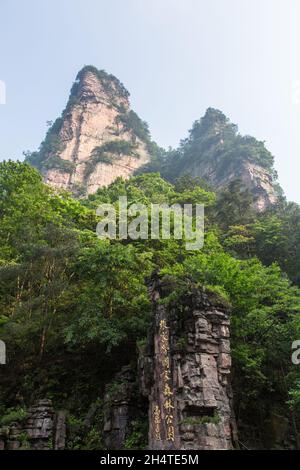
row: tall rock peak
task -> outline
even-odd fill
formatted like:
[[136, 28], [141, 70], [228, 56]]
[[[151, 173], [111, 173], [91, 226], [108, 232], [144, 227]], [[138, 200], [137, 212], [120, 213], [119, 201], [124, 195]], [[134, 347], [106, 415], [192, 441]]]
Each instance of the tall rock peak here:
[[104, 70], [99, 70], [92, 66], [85, 66], [77, 75], [76, 80], [71, 91], [71, 102], [73, 97], [81, 102], [90, 101], [101, 103], [105, 103], [109, 105], [119, 106], [123, 106], [128, 109], [129, 107], [129, 93], [121, 82], [114, 76], [105, 72]]
[[140, 119], [135, 112], [130, 109], [129, 94], [127, 90], [117, 78], [92, 66], [86, 66], [79, 72], [73, 85], [67, 105], [60, 118], [51, 124], [45, 139], [42, 143], [38, 152], [33, 152], [27, 156], [28, 161], [40, 169], [44, 176], [45, 182], [56, 188], [69, 190], [78, 195], [84, 195], [93, 193], [100, 187], [108, 185], [120, 176], [127, 178], [132, 175], [134, 171], [149, 161], [149, 151], [150, 137], [147, 124]]
[[230, 122], [228, 118], [220, 111], [209, 107], [205, 115], [194, 123], [187, 139], [183, 140], [173, 160], [169, 165], [169, 172], [173, 178], [179, 175], [190, 174], [195, 177], [200, 177], [208, 182], [214, 190], [222, 189], [234, 180], [240, 180], [244, 186], [250, 190], [254, 198], [256, 210], [261, 211], [276, 203], [282, 191], [277, 182], [277, 175], [274, 169], [274, 159], [272, 155], [266, 148], [264, 143], [248, 135], [243, 136], [238, 133], [238, 127]]
[[242, 136], [235, 125], [218, 109], [208, 108], [204, 116], [195, 122], [186, 139], [182, 141], [178, 149], [167, 152], [157, 147], [151, 140], [147, 124], [130, 108], [129, 93], [121, 82], [114, 76], [92, 66], [86, 66], [78, 73], [74, 83], [65, 109], [60, 117], [50, 127], [38, 151], [27, 154], [27, 160], [42, 171], [45, 182], [56, 188], [69, 190], [76, 195], [88, 195], [96, 192], [98, 188], [109, 185], [118, 177], [128, 178], [138, 170], [146, 171], [160, 171], [164, 177], [172, 181], [182, 175], [189, 174], [207, 181], [213, 190], [219, 191], [235, 180], [240, 180], [243, 186], [249, 189], [254, 198], [255, 207], [259, 212], [276, 203], [283, 192], [277, 182], [277, 175], [274, 169], [274, 159], [263, 143], [248, 135]]

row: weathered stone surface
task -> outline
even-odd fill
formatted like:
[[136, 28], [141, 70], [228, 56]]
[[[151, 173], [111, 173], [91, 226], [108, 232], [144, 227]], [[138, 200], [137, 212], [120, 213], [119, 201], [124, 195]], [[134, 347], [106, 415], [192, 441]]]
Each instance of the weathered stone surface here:
[[[231, 363], [229, 333], [229, 312], [227, 307], [213, 295], [200, 289], [194, 289], [192, 293], [182, 297], [176, 304], [167, 307], [158, 301], [167, 296], [169, 287], [167, 281], [154, 274], [150, 288], [154, 312], [154, 323], [150, 336], [150, 342], [139, 360], [141, 391], [149, 400], [149, 449], [173, 449], [194, 450], [209, 449], [233, 449], [236, 429], [231, 403], [232, 396], [228, 377], [230, 373]], [[169, 372], [166, 372], [165, 364], [169, 364]]]
[[130, 366], [124, 366], [121, 370], [115, 377], [113, 382], [107, 385], [104, 400], [104, 423], [103, 427], [104, 441], [107, 448], [111, 450], [123, 449], [126, 438], [131, 433], [131, 425], [139, 414], [141, 397], [137, 388], [136, 375], [136, 371]]
[[[54, 187], [74, 191], [79, 187], [83, 188], [84, 192], [88, 194], [96, 192], [99, 187], [107, 186], [120, 176], [126, 179], [132, 175], [134, 171], [149, 161], [149, 155], [145, 143], [135, 133], [132, 129], [128, 129], [120, 118], [121, 111], [127, 113], [131, 110], [127, 95], [120, 94], [118, 88], [114, 86], [114, 80], [109, 84], [112, 89], [108, 93], [107, 86], [93, 71], [87, 71], [81, 75], [75, 100], [68, 112], [63, 114], [63, 122], [58, 136], [62, 144], [62, 149], [59, 153], [60, 158], [73, 165], [73, 171], [69, 172], [51, 166], [51, 151], [48, 156], [46, 168], [43, 172], [45, 182]], [[91, 172], [86, 173], [87, 164], [91, 162], [93, 149], [100, 147], [105, 143], [119, 140], [134, 144], [136, 156], [123, 154], [116, 155], [112, 164], [99, 162], [94, 165]]]
[[21, 446], [21, 442], [17, 440], [8, 440], [6, 446], [6, 450], [18, 450]]
[[53, 437], [54, 417], [54, 412], [51, 400], [44, 399], [38, 401], [28, 410], [29, 416], [24, 426], [24, 430], [28, 436], [31, 448], [37, 450], [43, 450], [51, 448], [51, 441]]
[[66, 412], [62, 410], [58, 412], [56, 418], [56, 429], [55, 434], [54, 449], [57, 450], [63, 450], [65, 449], [66, 439]]
[[65, 412], [59, 411], [56, 417], [54, 412], [51, 400], [46, 399], [42, 399], [36, 401], [28, 410], [28, 417], [21, 423], [12, 423], [8, 426], [0, 429], [0, 450], [15, 450], [23, 448], [23, 444], [24, 436], [26, 436], [26, 448], [34, 450], [64, 449], [65, 445], [66, 430], [65, 423]]
[[222, 163], [220, 160], [212, 158], [207, 160], [195, 159], [191, 160], [186, 160], [185, 164], [181, 167], [180, 175], [189, 174], [195, 177], [197, 176], [209, 181], [212, 186], [215, 190], [219, 190], [227, 186], [231, 182], [237, 179], [241, 180], [243, 186], [249, 189], [255, 198], [255, 209], [260, 212], [265, 210], [268, 207], [278, 202], [278, 196], [275, 181], [270, 171], [264, 167], [246, 160], [241, 159], [237, 168], [231, 171], [220, 172], [219, 170]]

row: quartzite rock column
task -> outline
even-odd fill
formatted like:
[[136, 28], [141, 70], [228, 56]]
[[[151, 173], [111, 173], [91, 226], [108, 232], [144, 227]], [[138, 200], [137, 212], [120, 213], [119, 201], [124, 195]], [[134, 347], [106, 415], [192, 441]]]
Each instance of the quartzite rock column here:
[[153, 305], [154, 318], [148, 346], [139, 360], [142, 393], [149, 397], [149, 449], [207, 450], [232, 449], [236, 434], [236, 427], [232, 409], [232, 396], [229, 378], [231, 367], [229, 317], [228, 306], [215, 294], [198, 288], [192, 287], [190, 292], [183, 296], [175, 303], [167, 305], [163, 300], [174, 288], [167, 279], [161, 279], [156, 273], [152, 278], [150, 289]]

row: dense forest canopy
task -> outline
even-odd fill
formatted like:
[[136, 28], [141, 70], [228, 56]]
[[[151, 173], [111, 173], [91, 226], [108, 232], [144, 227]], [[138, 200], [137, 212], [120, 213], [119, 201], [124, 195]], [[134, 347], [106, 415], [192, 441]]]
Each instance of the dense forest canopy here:
[[[7, 343], [9, 367], [1, 379], [1, 416], [21, 415], [23, 406], [35, 397], [48, 396], [56, 405], [68, 408], [72, 420], [79, 425], [90, 403], [98, 399], [106, 384], [121, 365], [136, 361], [137, 345], [145, 339], [152, 315], [146, 281], [154, 270], [173, 279], [175, 287], [170, 297], [171, 302], [192, 284], [200, 285], [222, 297], [231, 307], [234, 403], [241, 441], [248, 442], [254, 434], [262, 447], [271, 440], [269, 423], [276, 414], [293, 424], [293, 441], [297, 435], [300, 424], [300, 371], [291, 361], [291, 342], [300, 338], [300, 206], [283, 201], [261, 214], [254, 212], [252, 195], [236, 180], [216, 195], [197, 178], [186, 176], [169, 183], [157, 173], [141, 174], [126, 180], [119, 178], [108, 187], [101, 188], [94, 195], [77, 200], [65, 192], [56, 192], [44, 184], [39, 172], [26, 163], [8, 161], [0, 163], [0, 338]], [[96, 207], [102, 203], [117, 204], [120, 195], [126, 195], [130, 203], [205, 203], [205, 242], [202, 250], [187, 251], [183, 240], [101, 240], [96, 237]], [[254, 159], [267, 166], [272, 165], [272, 159], [261, 143], [237, 136], [235, 126], [229, 125], [223, 114], [216, 114], [221, 128], [214, 128], [203, 142], [203, 128], [210, 129], [210, 115], [216, 113], [212, 110], [193, 126], [190, 137], [181, 147], [187, 155], [192, 154], [194, 145], [201, 146], [203, 155], [222, 140], [239, 139], [241, 149], [252, 145]], [[70, 448], [98, 448], [101, 441], [101, 415], [90, 434], [82, 433], [69, 443]]]

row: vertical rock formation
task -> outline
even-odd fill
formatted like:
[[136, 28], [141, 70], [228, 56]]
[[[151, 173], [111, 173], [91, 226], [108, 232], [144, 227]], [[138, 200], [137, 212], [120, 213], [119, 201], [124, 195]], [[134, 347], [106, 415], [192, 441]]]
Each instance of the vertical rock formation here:
[[124, 366], [111, 383], [107, 385], [104, 400], [104, 423], [103, 432], [104, 442], [107, 448], [111, 450], [116, 450], [124, 448], [126, 439], [132, 431], [135, 420], [143, 414], [143, 407], [142, 398], [138, 390], [136, 372], [131, 366]]
[[151, 292], [155, 316], [150, 342], [140, 360], [141, 387], [143, 394], [149, 398], [149, 449], [213, 450], [220, 449], [232, 449], [235, 436], [235, 423], [231, 403], [232, 397], [229, 378], [231, 365], [230, 346], [229, 314], [228, 309], [214, 294], [210, 294], [200, 289], [193, 289], [192, 293], [185, 296], [175, 305], [168, 307], [161, 301], [169, 292], [168, 282], [156, 276], [152, 279]]
[[254, 198], [254, 207], [258, 212], [262, 212], [267, 208], [277, 203], [278, 199], [277, 187], [272, 176], [269, 171], [256, 163], [247, 161], [240, 161], [238, 166], [234, 168], [228, 162], [228, 166], [222, 177], [219, 172], [219, 165], [221, 166], [222, 162], [211, 161], [205, 162], [194, 161], [191, 165], [185, 166], [180, 175], [190, 174], [194, 177], [199, 177], [209, 183], [213, 189], [217, 191], [223, 189], [230, 183], [236, 180], [240, 180], [243, 187], [249, 189]]
[[263, 143], [252, 137], [239, 135], [237, 126], [231, 123], [227, 117], [219, 110], [209, 108], [201, 119], [195, 122], [187, 139], [183, 141], [174, 161], [171, 161], [169, 172], [174, 177], [187, 174], [201, 178], [217, 191], [225, 187], [234, 180], [240, 180], [244, 187], [249, 189], [254, 198], [254, 204], [257, 211], [262, 211], [271, 205], [276, 204], [282, 191], [276, 180], [277, 176], [273, 166], [275, 160]]
[[55, 427], [54, 446], [54, 450], [63, 450], [65, 449], [66, 441], [66, 412], [62, 410], [61, 410], [57, 412], [56, 416]]
[[51, 400], [43, 399], [35, 402], [29, 410], [27, 418], [21, 423], [15, 422], [7, 426], [0, 429], [0, 450], [16, 450], [23, 448], [34, 450], [49, 450], [53, 448], [57, 450], [65, 448], [66, 429], [65, 414], [64, 412], [55, 413], [53, 409]]
[[138, 168], [149, 161], [148, 147], [150, 140], [147, 125], [130, 109], [129, 100], [129, 94], [117, 78], [91, 66], [87, 66], [80, 71], [72, 88], [68, 104], [61, 117], [54, 122], [38, 152], [28, 155], [27, 160], [41, 170], [44, 176], [45, 182], [56, 188], [70, 190], [78, 194], [88, 194], [93, 193], [100, 187], [108, 185], [118, 177], [128, 178]]
[[39, 450], [48, 449], [52, 447], [50, 443], [53, 436], [55, 414], [50, 400], [39, 400], [28, 410], [29, 416], [26, 421], [23, 429], [26, 433], [32, 449]]
[[[187, 174], [200, 177], [208, 182], [215, 191], [221, 189], [238, 178], [253, 194], [255, 201], [255, 208], [260, 212], [277, 202], [282, 190], [276, 182], [276, 173], [273, 167], [273, 157], [261, 142], [249, 136], [240, 136], [237, 129], [221, 111], [209, 108], [204, 117], [194, 123], [188, 138], [183, 140], [179, 148], [169, 154], [169, 158], [165, 158], [164, 152], [154, 152], [147, 124], [140, 119], [130, 108], [128, 92], [117, 78], [91, 66], [86, 66], [79, 72], [71, 90], [70, 98], [62, 115], [51, 126], [38, 151], [27, 154], [27, 161], [38, 168], [42, 172], [45, 182], [54, 187], [71, 191], [76, 195], [83, 196], [96, 192], [98, 188], [109, 185], [118, 177], [128, 178], [138, 169], [148, 171], [160, 171], [168, 179], [173, 180], [180, 176]], [[151, 162], [150, 153], [158, 154]]]

